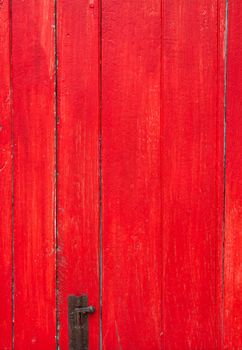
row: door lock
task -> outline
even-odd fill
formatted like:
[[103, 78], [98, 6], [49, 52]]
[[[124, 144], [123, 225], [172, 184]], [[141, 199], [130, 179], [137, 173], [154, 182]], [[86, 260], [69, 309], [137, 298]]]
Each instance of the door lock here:
[[68, 316], [69, 326], [68, 324], [69, 332], [69, 350], [88, 350], [88, 315], [95, 313], [95, 308], [92, 306], [88, 306], [88, 299], [87, 295], [83, 295], [79, 296], [68, 296]]

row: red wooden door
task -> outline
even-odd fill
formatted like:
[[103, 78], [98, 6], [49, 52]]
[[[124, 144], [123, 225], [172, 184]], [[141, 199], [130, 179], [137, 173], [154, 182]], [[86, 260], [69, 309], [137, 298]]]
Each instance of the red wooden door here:
[[0, 350], [68, 350], [68, 296], [87, 294], [89, 301], [96, 309], [95, 314], [89, 316], [89, 350], [211, 350], [242, 350], [242, 253], [241, 222], [242, 163], [241, 112], [242, 6], [238, 0], [136, 0], [52, 0], [36, 1], [1, 0], [0, 5], [0, 282]]

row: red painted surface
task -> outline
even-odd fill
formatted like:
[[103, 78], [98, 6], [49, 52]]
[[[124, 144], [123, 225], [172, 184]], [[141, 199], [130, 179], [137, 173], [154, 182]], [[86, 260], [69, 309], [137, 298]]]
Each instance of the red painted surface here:
[[237, 0], [229, 0], [228, 24], [228, 53], [225, 46], [226, 30], [225, 0], [141, 0], [137, 2], [126, 0], [80, 0], [36, 1], [0, 0], [0, 307], [0, 350], [17, 350], [39, 350], [68, 349], [67, 299], [70, 294], [88, 294], [89, 302], [98, 310], [89, 319], [89, 350], [97, 350], [101, 341], [103, 350], [226, 350], [242, 350], [242, 254], [241, 187], [242, 160], [241, 107], [242, 7]]
[[67, 301], [68, 295], [73, 294], [78, 295], [88, 293], [89, 302], [97, 308], [96, 314], [89, 318], [90, 335], [89, 340], [89, 350], [95, 350], [99, 348], [99, 6], [98, 1], [92, 2], [85, 0], [77, 1], [59, 0], [58, 5], [58, 40], [57, 44], [58, 50], [58, 117], [59, 121], [58, 130], [58, 230], [58, 291], [60, 331], [60, 349], [68, 349]]
[[108, 0], [103, 2], [102, 23], [102, 138], [103, 149], [102, 156], [103, 177], [102, 181], [103, 189], [103, 350], [130, 349], [160, 349], [162, 340], [161, 312], [161, 258], [162, 254], [161, 235], [161, 209], [160, 192], [161, 188], [160, 157], [160, 96], [161, 28], [161, 8], [158, 0], [136, 2]]
[[14, 154], [14, 303], [14, 350], [30, 349], [47, 350], [55, 348], [55, 330], [56, 326], [55, 317], [55, 236], [54, 232], [55, 196], [55, 169], [54, 138], [55, 124], [54, 101], [54, 1], [47, 1], [37, 2], [33, 0], [23, 1], [13, 0], [12, 5], [12, 58], [13, 80]]
[[242, 53], [242, 3], [232, 0], [229, 4], [228, 60], [227, 77], [227, 131], [226, 178], [226, 211], [225, 234], [225, 269], [224, 273], [225, 277], [224, 282], [225, 287], [224, 300], [224, 349], [242, 349], [242, 179], [241, 175], [242, 171], [242, 130], [241, 126], [242, 120], [242, 69], [241, 65]]
[[162, 208], [163, 266], [163, 349], [220, 349], [221, 329], [222, 258], [221, 254], [223, 207], [223, 110], [220, 104], [223, 90], [220, 86], [223, 78], [223, 70], [220, 72], [220, 62], [223, 55], [223, 49], [220, 44], [220, 21], [225, 20], [220, 16], [225, 12], [218, 1], [164, 1], [162, 15], [163, 23], [162, 106], [161, 136], [162, 140]]
[[10, 84], [10, 62], [9, 25], [10, 21], [9, 14], [9, 1], [0, 2], [0, 197], [1, 195], [0, 205], [0, 291], [0, 349], [8, 350], [12, 349], [12, 289], [11, 285], [12, 279], [12, 216], [11, 212], [12, 204], [12, 163], [11, 130], [11, 107]]

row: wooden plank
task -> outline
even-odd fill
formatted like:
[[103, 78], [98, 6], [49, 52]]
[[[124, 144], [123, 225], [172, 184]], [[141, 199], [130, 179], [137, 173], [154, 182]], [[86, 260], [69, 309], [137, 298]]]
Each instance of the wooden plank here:
[[60, 349], [68, 349], [67, 299], [69, 295], [75, 295], [88, 294], [89, 303], [98, 308], [94, 315], [89, 316], [89, 350], [95, 350], [99, 348], [99, 157], [98, 153], [99, 149], [99, 6], [98, 1], [80, 0], [59, 0], [57, 4], [58, 22], [58, 116], [59, 120], [58, 131], [58, 264], [58, 285], [60, 341]]
[[227, 92], [226, 155], [226, 211], [225, 234], [224, 280], [224, 304], [225, 308], [224, 313], [224, 349], [242, 349], [242, 246], [242, 180], [241, 176], [242, 170], [242, 131], [241, 127], [242, 117], [242, 69], [241, 65], [242, 55], [242, 2], [232, 0], [229, 1], [228, 36], [228, 54], [227, 77]]
[[165, 0], [163, 4], [162, 17], [163, 21], [162, 92], [163, 106], [161, 135], [162, 135], [162, 216], [163, 251], [163, 345], [165, 349], [219, 349], [221, 344], [221, 293], [222, 259], [221, 255], [223, 210], [223, 46], [224, 6], [217, 0], [186, 1], [179, 0]]
[[1, 195], [0, 208], [0, 279], [1, 283], [0, 294], [0, 303], [1, 307], [0, 318], [0, 349], [12, 350], [12, 293], [11, 289], [12, 275], [12, 204], [12, 158], [11, 135], [11, 107], [10, 84], [10, 36], [9, 30], [10, 26], [9, 5], [9, 1], [1, 1], [0, 4], [0, 191]]
[[52, 350], [56, 347], [55, 332], [56, 327], [55, 286], [55, 235], [54, 228], [55, 206], [55, 149], [54, 76], [55, 65], [54, 54], [54, 1], [45, 0], [40, 2], [32, 0], [26, 1], [12, 0], [12, 46], [13, 80], [14, 134], [14, 152], [15, 156], [14, 177], [14, 239], [15, 273], [14, 296], [15, 300], [14, 321], [14, 350], [32, 349], [47, 350]]
[[161, 34], [161, 9], [159, 0], [124, 1], [104, 0], [102, 4], [102, 137], [103, 150], [102, 154], [103, 176], [103, 341], [103, 349], [128, 349], [151, 350], [161, 348], [161, 270], [160, 197], [160, 72]]

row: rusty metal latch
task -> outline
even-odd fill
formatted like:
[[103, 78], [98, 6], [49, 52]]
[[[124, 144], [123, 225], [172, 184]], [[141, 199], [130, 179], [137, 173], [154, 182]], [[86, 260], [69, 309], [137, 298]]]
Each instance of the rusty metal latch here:
[[95, 308], [92, 306], [88, 306], [88, 299], [87, 295], [75, 296], [72, 295], [68, 297], [68, 316], [69, 326], [68, 324], [69, 330], [69, 350], [88, 350], [88, 315], [95, 313]]

